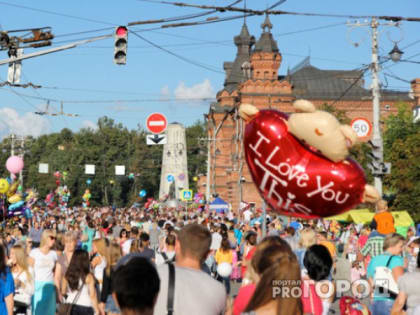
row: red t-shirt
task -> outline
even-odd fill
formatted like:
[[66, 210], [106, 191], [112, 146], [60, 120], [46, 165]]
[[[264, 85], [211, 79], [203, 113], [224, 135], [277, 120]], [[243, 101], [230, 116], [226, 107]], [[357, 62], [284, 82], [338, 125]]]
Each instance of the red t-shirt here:
[[255, 291], [256, 287], [257, 286], [253, 283], [248, 285], [247, 285], [240, 288], [236, 297], [234, 301], [233, 308], [233, 315], [240, 315], [245, 309], [252, 297]]

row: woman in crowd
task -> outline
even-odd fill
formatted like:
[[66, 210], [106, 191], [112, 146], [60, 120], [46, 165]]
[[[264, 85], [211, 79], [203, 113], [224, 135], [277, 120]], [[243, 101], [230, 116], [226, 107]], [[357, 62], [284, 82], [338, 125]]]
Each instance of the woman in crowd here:
[[283, 252], [288, 254], [293, 255], [292, 251], [289, 244], [284, 240], [278, 236], [268, 236], [261, 241], [256, 247], [255, 257], [252, 261], [247, 269], [247, 273], [246, 277], [250, 279], [250, 283], [242, 286], [239, 290], [237, 295], [234, 301], [233, 310], [233, 315], [238, 315], [242, 313], [245, 309], [254, 293], [258, 280], [258, 276], [256, 272], [256, 265], [255, 265], [258, 260], [260, 255], [264, 252], [265, 248], [269, 247], [273, 245], [277, 245], [279, 250]]
[[[215, 259], [219, 271], [219, 266], [223, 263], [231, 265], [230, 266], [231, 271], [232, 269], [233, 259], [233, 255], [229, 240], [227, 236], [224, 236], [222, 240], [220, 248], [216, 251], [215, 255]], [[219, 273], [219, 279], [224, 283], [226, 290], [227, 294], [231, 293], [230, 292], [230, 273], [228, 276], [224, 275], [222, 277]]]
[[165, 249], [159, 253], [156, 254], [156, 265], [158, 266], [168, 262], [173, 262], [175, 259], [175, 249], [176, 237], [174, 234], [170, 234], [166, 237], [165, 242]]
[[[295, 255], [291, 251], [285, 250], [285, 245], [273, 244], [262, 250], [259, 254], [255, 254], [252, 260], [252, 264], [259, 277], [255, 291], [245, 310], [245, 314], [254, 315], [265, 314], [288, 315], [292, 314], [301, 315], [302, 311], [301, 301], [299, 296], [290, 292], [299, 292], [301, 284], [300, 267]], [[276, 287], [276, 280], [278, 284], [279, 293], [274, 296], [275, 290], [272, 289]]]
[[72, 304], [71, 315], [86, 315], [101, 314], [98, 303], [95, 286], [95, 280], [93, 276], [90, 272], [90, 267], [89, 254], [84, 250], [75, 250], [73, 254], [63, 282], [62, 291], [63, 296], [66, 296], [66, 303]]
[[251, 231], [252, 232], [248, 232], [247, 236], [245, 238], [245, 243], [242, 257], [241, 266], [241, 272], [244, 285], [245, 284], [249, 283], [249, 279], [246, 278], [246, 272], [249, 264], [250, 264], [252, 257], [254, 254], [256, 249], [255, 247], [257, 243], [257, 235], [256, 233]]
[[26, 256], [25, 249], [20, 245], [18, 244], [13, 246], [10, 252], [10, 264], [15, 286], [15, 296], [14, 294], [15, 308], [17, 313], [24, 313], [31, 314], [31, 298], [34, 292], [34, 284], [33, 273], [31, 269], [28, 265], [27, 254]]
[[119, 236], [119, 244], [122, 249], [124, 243], [128, 240], [128, 234], [127, 230], [123, 228], [120, 233]]
[[55, 267], [58, 258], [56, 252], [52, 249], [55, 243], [56, 237], [55, 233], [51, 230], [44, 230], [41, 237], [40, 247], [32, 250], [29, 259], [29, 264], [34, 268], [35, 290], [33, 298], [32, 310], [34, 315], [55, 315], [56, 307], [56, 294], [53, 271]]
[[9, 315], [13, 315], [14, 303], [14, 299], [13, 294], [15, 289], [14, 282], [12, 274], [6, 264], [6, 252], [4, 247], [0, 245], [0, 314]]
[[[92, 250], [92, 243], [96, 232], [94, 222], [88, 217], [86, 218], [87, 224], [87, 225], [84, 230], [82, 236], [82, 248], [86, 250], [89, 254]], [[77, 229], [79, 228], [75, 227], [76, 230], [79, 230]]]
[[311, 228], [304, 228], [304, 229], [300, 231], [300, 237], [298, 243], [298, 247], [294, 252], [296, 255], [300, 266], [303, 272], [304, 268], [304, 259], [306, 251], [309, 247], [315, 244], [316, 244], [316, 235], [315, 231]]
[[101, 310], [109, 315], [115, 315], [120, 314], [120, 310], [116, 305], [112, 295], [112, 289], [111, 287], [113, 275], [115, 271], [116, 266], [121, 257], [121, 250], [120, 246], [116, 243], [112, 243], [109, 247], [107, 253], [108, 253], [107, 258], [108, 265], [104, 271], [103, 280], [103, 285], [101, 293], [100, 302], [100, 306]]
[[[375, 289], [374, 285], [375, 283], [375, 273], [378, 269], [378, 267], [386, 267], [392, 271], [392, 276], [395, 282], [397, 282], [404, 272], [404, 260], [401, 256], [403, 249], [405, 240], [404, 237], [396, 233], [386, 235], [383, 246], [384, 254], [373, 257], [367, 269], [367, 276], [372, 288]], [[387, 294], [382, 294], [377, 290], [371, 290], [373, 294], [372, 315], [381, 315], [390, 314], [394, 301], [392, 297]]]
[[[399, 293], [395, 301], [391, 311], [391, 315], [414, 315], [419, 314], [418, 311], [420, 311], [420, 292], [419, 288], [420, 278], [420, 256], [417, 252], [417, 261], [416, 269], [412, 272], [406, 273], [399, 278], [398, 285], [399, 289]], [[406, 312], [403, 311], [404, 305], [406, 304], [407, 308]]]
[[92, 256], [93, 258], [91, 264], [93, 271], [93, 273], [95, 277], [99, 284], [99, 289], [100, 291], [102, 287], [103, 277], [103, 273], [107, 265], [106, 257], [107, 253], [107, 248], [105, 239], [100, 238], [102, 239], [97, 239], [93, 240], [92, 245]]
[[330, 274], [333, 263], [332, 258], [327, 248], [322, 245], [312, 245], [306, 250], [303, 263], [305, 268], [302, 277], [303, 283], [302, 287], [304, 292], [308, 292], [309, 293], [302, 296], [302, 300], [304, 309], [304, 313], [307, 313], [315, 315], [327, 315], [334, 296], [333, 292], [331, 292], [330, 296], [325, 298], [320, 298], [315, 289], [318, 285], [322, 293], [326, 294], [332, 286], [333, 288], [332, 282], [327, 280]]
[[64, 242], [64, 250], [62, 254], [58, 258], [54, 276], [55, 280], [55, 284], [56, 284], [59, 297], [57, 300], [62, 301], [61, 291], [62, 283], [73, 254], [76, 248], [78, 238], [76, 233], [71, 231], [67, 231], [63, 238]]

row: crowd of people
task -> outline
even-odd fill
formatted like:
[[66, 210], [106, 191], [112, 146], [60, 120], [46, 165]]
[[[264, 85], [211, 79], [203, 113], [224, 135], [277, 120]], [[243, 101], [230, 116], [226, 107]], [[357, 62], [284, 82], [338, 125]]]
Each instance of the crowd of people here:
[[257, 314], [306, 314], [323, 315], [333, 311], [332, 304], [338, 303], [341, 314], [405, 314], [409, 315], [420, 314], [420, 239], [411, 228], [405, 236], [396, 233], [392, 216], [388, 210], [386, 202], [382, 200], [377, 203], [376, 215], [371, 223], [366, 225], [344, 224], [334, 221], [287, 218], [271, 213], [264, 223], [261, 213], [248, 208], [238, 213], [214, 213], [204, 209], [171, 209], [163, 207], [151, 209], [130, 208], [116, 209], [109, 207], [84, 209], [80, 207], [50, 210], [39, 208], [30, 220], [18, 217], [3, 221], [0, 249], [0, 315], [25, 314], [46, 315], [63, 314], [130, 314], [209, 314]]

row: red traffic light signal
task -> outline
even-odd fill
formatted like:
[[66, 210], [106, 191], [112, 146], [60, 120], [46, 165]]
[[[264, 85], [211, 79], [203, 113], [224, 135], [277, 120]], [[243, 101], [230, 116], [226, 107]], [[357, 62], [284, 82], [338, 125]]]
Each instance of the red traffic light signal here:
[[124, 26], [120, 26], [115, 29], [114, 38], [114, 62], [115, 64], [124, 65], [126, 64], [127, 50], [128, 29]]

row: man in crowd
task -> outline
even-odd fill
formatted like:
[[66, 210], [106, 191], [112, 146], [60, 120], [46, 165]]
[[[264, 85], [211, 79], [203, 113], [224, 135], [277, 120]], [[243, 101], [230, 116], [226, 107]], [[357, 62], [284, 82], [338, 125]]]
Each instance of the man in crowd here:
[[394, 233], [396, 232], [394, 224], [394, 220], [392, 215], [388, 210], [388, 206], [387, 201], [383, 200], [379, 200], [376, 205], [376, 213], [371, 224], [371, 227], [375, 229], [380, 234], [385, 235], [389, 234]]
[[122, 266], [117, 269], [113, 278], [113, 295], [123, 315], [153, 315], [157, 296], [160, 288], [160, 279], [154, 266], [145, 258], [139, 257], [135, 257]]
[[31, 228], [28, 236], [32, 239], [33, 243], [33, 247], [39, 247], [40, 242], [43, 229], [41, 228], [40, 227], [38, 222], [36, 220], [33, 224], [33, 227]]
[[[178, 233], [178, 238], [175, 244], [176, 259], [175, 268], [175, 275], [173, 299], [173, 306], [174, 314], [188, 314], [217, 315], [223, 313], [226, 303], [226, 292], [222, 284], [212, 278], [200, 269], [210, 250], [211, 238], [211, 234], [209, 230], [203, 226], [194, 223], [184, 226]], [[168, 307], [169, 269], [168, 263], [158, 267], [158, 273], [161, 280], [161, 289], [158, 296], [154, 314], [159, 315], [166, 315]]]

